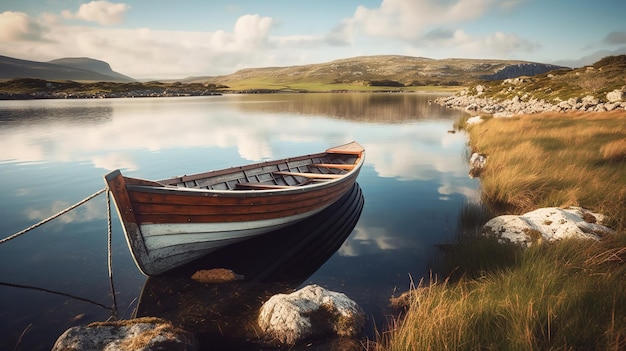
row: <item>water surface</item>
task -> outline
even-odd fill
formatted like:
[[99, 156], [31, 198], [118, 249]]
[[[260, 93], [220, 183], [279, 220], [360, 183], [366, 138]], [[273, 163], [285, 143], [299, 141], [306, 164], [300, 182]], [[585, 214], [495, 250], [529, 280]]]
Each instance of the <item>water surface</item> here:
[[[105, 187], [101, 176], [116, 168], [133, 177], [155, 179], [322, 151], [329, 147], [356, 140], [366, 148], [366, 162], [357, 181], [364, 201], [351, 228], [329, 228], [335, 235], [312, 230], [327, 223], [323, 218], [303, 230], [333, 243], [318, 251], [305, 246], [300, 257], [311, 255], [288, 273], [277, 263], [275, 269], [284, 275], [272, 275], [264, 289], [274, 293], [313, 284], [346, 293], [370, 315], [368, 333], [375, 323], [380, 329], [389, 313], [388, 298], [409, 289], [411, 283], [428, 276], [439, 244], [454, 240], [460, 208], [468, 201], [476, 201], [478, 182], [468, 177], [466, 135], [448, 132], [461, 113], [429, 103], [433, 95], [407, 94], [279, 94], [271, 95], [230, 95], [209, 97], [75, 100], [0, 101], [0, 237], [4, 238], [58, 212]], [[3, 331], [0, 349], [49, 350], [56, 338], [70, 326], [109, 319], [113, 302], [107, 268], [107, 212], [104, 194], [75, 210], [16, 239], [0, 245], [0, 327]], [[146, 279], [134, 265], [117, 218], [113, 212], [112, 255], [118, 318], [131, 318], [138, 309], [142, 288], [154, 294], [155, 288], [180, 278], [192, 285], [187, 275]], [[247, 267], [234, 264], [253, 252], [260, 261], [290, 250], [277, 248], [270, 237], [265, 248], [262, 241], [227, 253], [233, 267], [243, 271]], [[195, 286], [202, 291], [231, 296], [234, 292], [215, 287]], [[164, 315], [182, 315], [189, 310], [174, 304]], [[229, 323], [227, 312], [211, 323]], [[278, 257], [268, 262], [294, 262]], [[197, 317], [188, 326], [199, 326]]]

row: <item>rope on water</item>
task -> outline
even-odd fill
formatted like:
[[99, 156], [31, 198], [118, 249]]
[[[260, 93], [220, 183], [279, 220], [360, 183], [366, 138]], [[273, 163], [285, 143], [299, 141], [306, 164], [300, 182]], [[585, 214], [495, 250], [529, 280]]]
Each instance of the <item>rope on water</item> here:
[[114, 320], [117, 320], [117, 304], [113, 278], [112, 255], [112, 225], [111, 214], [110, 193], [108, 190], [106, 195], [107, 213], [107, 217], [108, 239], [108, 269], [110, 285], [113, 302], [113, 308], [112, 306], [113, 316]]
[[99, 195], [108, 190], [107, 188], [104, 188], [75, 204], [54, 215], [47, 218], [23, 230], [1, 240], [0, 239], [0, 244], [7, 242], [20, 236], [48, 222], [64, 214], [85, 203]]

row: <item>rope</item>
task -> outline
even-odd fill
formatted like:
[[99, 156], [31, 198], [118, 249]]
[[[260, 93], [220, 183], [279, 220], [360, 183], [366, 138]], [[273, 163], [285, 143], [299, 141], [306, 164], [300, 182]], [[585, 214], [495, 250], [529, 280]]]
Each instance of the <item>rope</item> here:
[[64, 214], [85, 203], [106, 191], [107, 191], [107, 188], [104, 188], [75, 204], [52, 216], [49, 217], [23, 230], [1, 240], [0, 239], [0, 244], [7, 242], [20, 236], [48, 222]]
[[66, 293], [33, 286], [15, 284], [11, 283], [4, 282], [0, 282], [0, 286], [4, 286], [16, 288], [33, 290], [48, 293], [54, 294], [67, 297], [92, 304], [97, 306], [106, 310], [111, 310], [111, 308], [106, 306], [105, 305], [91, 300], [86, 298], [84, 298]]
[[[112, 255], [112, 221], [111, 214], [110, 193], [108, 187], [103, 189], [102, 189], [73, 205], [23, 230], [1, 240], [0, 239], [0, 244], [7, 242], [20, 236], [56, 218], [80, 206], [101, 194], [106, 192], [107, 218], [107, 230], [108, 238], [107, 242], [108, 254], [108, 270], [111, 292], [113, 300], [113, 305], [111, 309], [114, 319], [117, 319], [117, 304], [113, 278]], [[104, 308], [110, 309], [102, 305], [89, 300], [76, 297], [75, 298], [92, 303]], [[44, 289], [40, 289], [38, 290], [69, 296], [65, 294]], [[26, 286], [11, 285], [17, 287], [24, 287]], [[9, 285], [5, 283], [0, 283], [0, 285]]]
[[110, 196], [110, 192], [107, 191], [106, 197], [107, 211], [107, 216], [108, 238], [108, 269], [110, 285], [113, 302], [112, 313], [113, 311], [113, 317], [116, 321], [117, 317], [117, 304], [115, 291], [113, 278], [112, 255], [112, 228], [111, 213]]

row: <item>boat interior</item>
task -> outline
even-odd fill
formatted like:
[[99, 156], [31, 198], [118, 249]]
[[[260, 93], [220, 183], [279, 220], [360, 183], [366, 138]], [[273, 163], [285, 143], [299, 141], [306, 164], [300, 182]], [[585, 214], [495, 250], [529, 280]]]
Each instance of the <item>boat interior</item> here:
[[263, 190], [282, 189], [315, 184], [341, 178], [357, 166], [361, 156], [360, 154], [326, 153], [304, 156], [277, 161], [259, 163], [245, 166], [235, 167], [223, 170], [177, 177], [159, 181], [162, 185], [188, 188], [218, 190]]

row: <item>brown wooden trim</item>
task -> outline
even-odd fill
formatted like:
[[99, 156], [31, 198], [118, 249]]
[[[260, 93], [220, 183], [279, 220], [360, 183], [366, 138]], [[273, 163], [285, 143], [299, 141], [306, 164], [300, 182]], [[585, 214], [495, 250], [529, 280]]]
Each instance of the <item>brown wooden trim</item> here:
[[279, 185], [271, 184], [259, 183], [244, 182], [236, 184], [236, 188], [249, 189], [269, 190], [270, 189], [285, 189], [292, 188], [292, 186]]
[[280, 175], [298, 176], [308, 178], [334, 179], [345, 177], [345, 175], [339, 174], [325, 174], [313, 173], [297, 172], [293, 172], [280, 171], [276, 172], [273, 172], [273, 174]]
[[363, 153], [364, 152], [364, 148], [359, 144], [358, 143], [353, 141], [349, 143], [331, 148], [326, 150], [327, 153], [348, 154], [359, 155]]
[[321, 168], [334, 168], [348, 170], [352, 170], [352, 169], [357, 166], [353, 164], [333, 164], [325, 163], [319, 164], [315, 163], [310, 165], [309, 166]]

